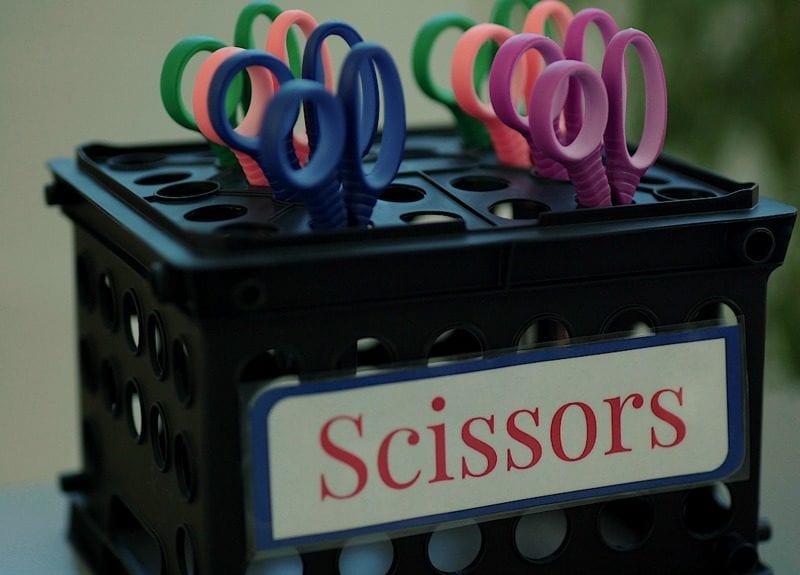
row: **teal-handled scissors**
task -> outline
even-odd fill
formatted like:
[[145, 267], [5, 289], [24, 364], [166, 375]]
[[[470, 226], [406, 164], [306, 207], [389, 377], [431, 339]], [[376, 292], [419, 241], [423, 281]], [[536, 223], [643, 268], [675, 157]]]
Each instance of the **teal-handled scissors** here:
[[[162, 67], [160, 79], [160, 91], [162, 102], [167, 113], [177, 124], [195, 132], [200, 132], [196, 119], [184, 101], [182, 93], [182, 87], [185, 70], [190, 61], [197, 55], [205, 52], [210, 53], [228, 46], [226, 43], [213, 37], [196, 35], [182, 39], [169, 51]], [[241, 48], [248, 49], [253, 47], [253, 24], [258, 17], [264, 16], [273, 22], [282, 12], [281, 8], [270, 2], [258, 0], [247, 5], [240, 13], [236, 22], [234, 34], [234, 44]], [[230, 120], [234, 121], [239, 103], [247, 110], [250, 99], [249, 78], [236, 78], [226, 98], [226, 111]], [[232, 151], [227, 147], [208, 141], [222, 167], [229, 167], [237, 165], [238, 161]], [[301, 63], [298, 43], [294, 35], [288, 35], [287, 39], [290, 67], [299, 77]]]

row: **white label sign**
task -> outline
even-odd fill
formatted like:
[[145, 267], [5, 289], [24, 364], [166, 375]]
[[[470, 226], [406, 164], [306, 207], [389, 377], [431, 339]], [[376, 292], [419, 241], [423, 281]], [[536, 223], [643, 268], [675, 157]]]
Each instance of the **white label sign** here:
[[264, 549], [306, 543], [335, 542], [356, 534], [403, 529], [532, 508], [536, 506], [688, 484], [729, 476], [740, 467], [744, 452], [740, 343], [737, 326], [550, 349], [489, 359], [331, 382], [266, 390], [253, 401], [250, 412], [252, 484], [257, 548]]

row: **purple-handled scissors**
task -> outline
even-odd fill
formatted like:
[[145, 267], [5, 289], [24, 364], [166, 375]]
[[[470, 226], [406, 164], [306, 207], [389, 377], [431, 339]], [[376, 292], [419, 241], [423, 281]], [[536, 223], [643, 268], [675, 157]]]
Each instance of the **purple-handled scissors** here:
[[[534, 134], [530, 122], [530, 107], [527, 118], [520, 114], [514, 97], [513, 78], [515, 68], [519, 60], [530, 55], [526, 53], [531, 50], [537, 50], [547, 65], [564, 59], [564, 55], [560, 46], [552, 40], [542, 35], [530, 33], [522, 33], [511, 38], [502, 44], [496, 55], [490, 72], [489, 95], [497, 117], [505, 124], [523, 135], [530, 148], [531, 159], [537, 173], [543, 177], [566, 180], [568, 175], [564, 167], [550, 156], [542, 152]], [[562, 103], [566, 96], [566, 89], [562, 89]], [[529, 74], [533, 68], [527, 60]], [[561, 121], [558, 116], [554, 120], [557, 124]], [[526, 94], [526, 100], [530, 99], [530, 94]]]
[[[607, 12], [596, 8], [588, 8], [578, 12], [571, 21], [564, 37], [563, 47], [565, 59], [572, 60], [585, 61], [584, 57], [585, 39], [589, 25], [594, 24], [600, 32], [605, 47], [619, 31], [617, 23]], [[566, 131], [565, 141], [569, 142], [574, 138], [581, 125], [583, 113], [582, 100], [578, 81], [571, 81], [564, 112]]]
[[[529, 100], [530, 126], [533, 138], [544, 153], [565, 166], [575, 187], [579, 205], [589, 207], [630, 204], [641, 177], [656, 160], [663, 147], [667, 120], [667, 93], [663, 67], [655, 44], [645, 33], [633, 28], [616, 33], [607, 45], [602, 68], [602, 77], [590, 65], [573, 60], [566, 60], [548, 65], [537, 81]], [[641, 141], [634, 155], [629, 154], [625, 132], [626, 110], [626, 82], [625, 51], [629, 45], [635, 48], [641, 60], [645, 87], [645, 118]], [[568, 81], [573, 78], [579, 82], [585, 99], [585, 114], [580, 128], [570, 143], [564, 144], [555, 130], [554, 121], [558, 119], [564, 106], [564, 89]], [[605, 149], [606, 163], [603, 167], [603, 149]]]

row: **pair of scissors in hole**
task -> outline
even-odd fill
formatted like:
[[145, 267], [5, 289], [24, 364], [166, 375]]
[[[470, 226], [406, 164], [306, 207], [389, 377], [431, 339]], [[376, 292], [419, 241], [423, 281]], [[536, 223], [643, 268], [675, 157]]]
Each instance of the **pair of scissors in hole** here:
[[[342, 66], [336, 95], [329, 94], [319, 83], [305, 79], [289, 82], [280, 89], [269, 104], [262, 129], [262, 156], [273, 187], [277, 190], [301, 197], [309, 213], [312, 229], [325, 229], [349, 226], [365, 227], [369, 225], [372, 212], [379, 195], [393, 181], [402, 160], [406, 126], [404, 100], [400, 78], [393, 60], [386, 50], [373, 43], [362, 42], [353, 45]], [[377, 70], [384, 99], [384, 124], [379, 153], [374, 165], [367, 171], [364, 159], [372, 141], [364, 141], [365, 134], [374, 132], [377, 101], [372, 105], [368, 77]], [[300, 167], [293, 148], [286, 143], [301, 104], [314, 128], [310, 132], [312, 153], [307, 166]]]
[[[221, 132], [211, 119], [211, 111], [218, 103], [212, 99], [210, 87], [217, 70], [228, 59], [243, 49], [234, 47], [227, 47], [214, 52], [201, 66], [196, 79], [193, 94], [193, 110], [200, 130], [211, 142], [226, 146], [232, 150], [251, 186], [267, 186], [269, 182], [257, 158], [258, 148], [255, 144], [267, 104], [282, 83], [296, 76], [283, 78], [264, 67], [247, 68], [252, 102], [237, 128], [232, 128], [230, 115], [227, 116], [226, 129]], [[276, 17], [269, 31], [266, 44], [267, 52], [276, 56], [281, 61], [287, 64], [287, 46], [291, 27], [297, 25], [308, 38], [317, 27], [317, 21], [309, 14], [300, 10], [288, 10]], [[331, 91], [333, 87], [331, 58], [327, 46], [320, 48], [321, 79]], [[305, 162], [308, 156], [308, 142], [304, 134], [294, 134], [294, 142], [301, 162]], [[225, 103], [236, 93], [236, 77], [232, 86], [225, 94]]]
[[[509, 28], [494, 24], [479, 24], [465, 31], [456, 44], [451, 65], [451, 81], [456, 102], [465, 113], [483, 123], [487, 128], [498, 162], [505, 165], [520, 167], [530, 167], [532, 158], [522, 132], [502, 121], [489, 104], [482, 102], [477, 93], [473, 78], [487, 79], [486, 59], [480, 60], [482, 52], [486, 50], [485, 44], [490, 41], [501, 45], [515, 35]], [[534, 5], [528, 12], [524, 26], [525, 31], [543, 34], [547, 22], [552, 19], [563, 37], [573, 14], [566, 5], [557, 0], [545, 0]], [[522, 69], [514, 89], [515, 99], [520, 99], [521, 94], [530, 92], [535, 76], [539, 74], [538, 59], [526, 58], [530, 61], [526, 69]]]
[[[548, 1], [537, 5], [529, 12], [528, 19], [530, 32], [521, 34], [509, 41], [497, 54], [490, 73], [490, 100], [497, 116], [505, 125], [522, 134], [529, 146], [531, 159], [537, 173], [543, 177], [564, 180], [570, 179], [566, 169], [554, 158], [542, 152], [530, 128], [529, 117], [518, 113], [517, 93], [514, 89], [514, 71], [521, 59], [528, 74], [524, 96], [526, 105], [528, 105], [533, 88], [542, 68], [542, 62], [546, 65], [565, 58], [583, 60], [585, 37], [589, 25], [593, 23], [599, 28], [606, 46], [619, 29], [616, 23], [605, 11], [597, 9], [585, 9], [574, 15], [562, 4]], [[573, 79], [567, 92], [563, 127], [560, 117], [553, 122], [562, 140], [571, 141], [580, 125], [583, 104], [580, 93], [580, 85]], [[563, 49], [551, 39], [540, 35], [547, 19], [553, 17], [565, 44]]]
[[[530, 137], [542, 153], [565, 168], [575, 188], [579, 206], [596, 207], [630, 204], [640, 178], [655, 161], [662, 150], [666, 132], [667, 114], [667, 93], [663, 67], [655, 44], [645, 33], [634, 29], [627, 29], [613, 35], [606, 47], [601, 74], [588, 64], [578, 60], [554, 59], [538, 77], [528, 102]], [[632, 157], [629, 152], [625, 132], [627, 90], [625, 52], [629, 46], [634, 47], [641, 61], [645, 88], [645, 118], [641, 141]], [[559, 120], [569, 95], [571, 81], [579, 83], [584, 102], [580, 124], [573, 135], [560, 132]], [[508, 68], [519, 55], [511, 44], [507, 54], [502, 53], [507, 43], [499, 52], [495, 63], [498, 73]], [[505, 96], [498, 101], [508, 115], [517, 111], [509, 110]], [[507, 78], [493, 77], [490, 81], [498, 80], [499, 91]]]
[[[454, 117], [456, 130], [461, 138], [464, 147], [470, 149], [491, 149], [492, 141], [483, 123], [464, 111], [457, 101], [452, 89], [446, 85], [438, 83], [434, 80], [431, 62], [434, 46], [442, 35], [450, 29], [466, 31], [477, 24], [474, 20], [464, 15], [456, 13], [444, 13], [429, 19], [420, 29], [415, 38], [412, 51], [412, 68], [416, 82], [425, 95], [446, 107]], [[535, 4], [537, 0], [497, 0], [492, 10], [490, 22], [511, 29], [512, 11], [518, 5], [529, 11]], [[474, 84], [477, 91], [488, 76], [495, 49], [481, 49], [476, 58]]]
[[[200, 132], [195, 116], [190, 112], [182, 96], [182, 86], [187, 65], [196, 56], [202, 53], [212, 53], [227, 46], [224, 42], [213, 37], [197, 35], [185, 38], [179, 41], [168, 53], [163, 64], [160, 77], [160, 93], [163, 105], [169, 116], [179, 125], [195, 132]], [[236, 21], [234, 35], [234, 45], [246, 49], [253, 47], [253, 26], [256, 19], [262, 16], [273, 22], [283, 11], [271, 2], [257, 0], [249, 4], [242, 9]], [[232, 87], [227, 104], [228, 116], [233, 120], [241, 103], [247, 109], [249, 102], [249, 86], [239, 78]], [[221, 167], [235, 166], [237, 162], [235, 155], [225, 146], [209, 140], [212, 149]], [[292, 68], [298, 75], [300, 68], [300, 54], [297, 39], [293, 35], [287, 37], [288, 55]]]

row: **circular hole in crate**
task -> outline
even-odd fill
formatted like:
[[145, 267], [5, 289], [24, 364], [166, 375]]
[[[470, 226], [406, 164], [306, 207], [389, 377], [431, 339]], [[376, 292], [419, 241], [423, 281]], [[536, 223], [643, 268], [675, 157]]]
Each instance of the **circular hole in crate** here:
[[552, 510], [526, 515], [520, 518], [516, 525], [514, 533], [514, 540], [517, 551], [527, 560], [544, 562], [554, 559], [560, 550], [565, 546], [568, 534], [568, 521], [566, 513], [562, 510]]
[[451, 181], [452, 186], [460, 190], [474, 192], [488, 192], [501, 190], [509, 187], [510, 183], [508, 180], [492, 176], [477, 175], [459, 177]]
[[447, 212], [411, 212], [402, 215], [401, 220], [409, 224], [416, 225], [460, 221], [464, 219], [459, 215]]
[[93, 393], [97, 391], [98, 385], [94, 348], [92, 344], [88, 338], [81, 338], [79, 346], [79, 369], [82, 385], [89, 391]]
[[138, 443], [142, 441], [144, 433], [144, 422], [145, 416], [144, 405], [140, 384], [134, 379], [127, 381], [125, 392], [125, 400], [127, 414], [128, 426], [132, 436]]
[[654, 334], [657, 321], [653, 313], [643, 308], [637, 307], [620, 310], [608, 319], [602, 329], [602, 333], [612, 334], [618, 337], [632, 338], [649, 336]]
[[372, 371], [393, 363], [394, 359], [394, 354], [387, 344], [378, 338], [369, 337], [359, 339], [347, 348], [341, 355], [337, 363], [337, 369], [341, 370], [346, 369], [355, 369], [356, 372]]
[[428, 353], [428, 363], [430, 364], [481, 358], [483, 354], [483, 346], [481, 338], [474, 332], [470, 329], [464, 328], [454, 328], [442, 332], [433, 342]]
[[160, 471], [166, 471], [169, 465], [170, 455], [170, 432], [164, 409], [160, 403], [152, 406], [150, 412], [149, 425], [154, 461]]
[[130, 171], [147, 169], [158, 165], [164, 161], [167, 157], [164, 153], [148, 152], [138, 152], [122, 154], [109, 158], [108, 165], [113, 169]]
[[718, 482], [713, 484], [694, 489], [688, 492], [685, 497], [683, 507], [683, 521], [688, 531], [698, 538], [710, 538], [719, 534], [728, 526], [733, 514], [733, 503], [731, 494], [725, 483]]
[[201, 207], [191, 211], [185, 214], [184, 218], [190, 221], [207, 223], [231, 220], [244, 216], [247, 212], [246, 208], [242, 206], [231, 204], [220, 204]]
[[647, 539], [653, 530], [655, 522], [655, 512], [650, 500], [642, 497], [621, 499], [608, 502], [602, 507], [598, 516], [598, 528], [601, 538], [608, 547], [618, 551], [629, 551], [639, 548]]
[[117, 319], [116, 307], [117, 303], [115, 285], [112, 277], [109, 271], [105, 271], [100, 276], [98, 282], [98, 293], [101, 316], [104, 324], [110, 329], [114, 329], [116, 325]]
[[482, 535], [479, 527], [474, 524], [453, 528], [438, 528], [430, 535], [427, 546], [428, 558], [432, 566], [440, 572], [448, 574], [460, 573], [466, 570], [478, 560], [482, 547]]
[[100, 379], [103, 402], [108, 411], [115, 416], [120, 413], [120, 386], [116, 370], [111, 360], [107, 359], [102, 361], [100, 368]]
[[267, 289], [263, 282], [255, 278], [251, 278], [238, 283], [232, 290], [232, 299], [241, 310], [250, 311], [257, 309], [265, 304], [267, 300]]
[[240, 373], [239, 381], [245, 383], [271, 381], [286, 378], [294, 381], [298, 381], [298, 363], [296, 357], [288, 351], [277, 349], [270, 349], [258, 354], [245, 363]]
[[419, 187], [405, 184], [392, 184], [385, 188], [378, 199], [382, 201], [396, 203], [410, 203], [422, 200], [425, 196], [425, 190]]
[[[161, 188], [154, 193], [159, 199], [167, 201], [192, 201], [212, 195], [218, 191], [219, 187], [219, 183], [208, 181], [193, 181], [178, 183]], [[191, 219], [187, 213], [186, 218], [195, 221], [221, 221], [218, 219]], [[208, 206], [205, 208], [200, 208], [192, 213], [205, 209], [213, 208], [219, 206]]]
[[191, 365], [188, 347], [184, 340], [179, 338], [173, 341], [173, 354], [172, 352], [174, 366], [173, 368], [176, 393], [179, 400], [182, 404], [186, 406], [190, 405], [193, 398], [193, 388], [191, 372]]
[[187, 501], [191, 501], [194, 497], [196, 488], [195, 469], [190, 443], [185, 433], [180, 433], [175, 437], [174, 448], [174, 455], [175, 467], [179, 489], [181, 493]]
[[179, 567], [181, 575], [197, 575], [196, 564], [196, 558], [194, 545], [190, 534], [186, 526], [181, 526], [177, 529], [176, 538], [176, 548]]
[[141, 345], [143, 337], [143, 332], [144, 324], [138, 300], [133, 290], [127, 290], [123, 296], [122, 310], [126, 339], [129, 346], [132, 351], [137, 354], [141, 351]]
[[76, 274], [78, 298], [82, 306], [90, 311], [94, 308], [95, 302], [95, 292], [92, 280], [93, 274], [93, 268], [90, 256], [85, 253], [81, 253], [76, 259]]
[[727, 561], [728, 568], [731, 575], [746, 575], [751, 574], [758, 564], [759, 560], [758, 553], [754, 545], [744, 540], [739, 540], [729, 542], [729, 547]]
[[715, 193], [711, 191], [698, 188], [680, 187], [668, 187], [660, 189], [655, 192], [656, 197], [666, 200], [686, 200], [703, 199], [716, 197]]
[[394, 548], [392, 543], [389, 539], [385, 538], [376, 541], [361, 543], [355, 541], [346, 543], [341, 551], [338, 563], [339, 575], [386, 575], [391, 572], [394, 562]]
[[664, 185], [670, 182], [666, 179], [661, 177], [647, 175], [641, 176], [640, 182], [641, 184], [651, 186]]
[[81, 437], [84, 465], [88, 473], [97, 473], [102, 465], [101, 443], [95, 426], [90, 420], [84, 420], [82, 424], [81, 433]]
[[149, 315], [147, 326], [148, 340], [148, 345], [151, 363], [154, 373], [160, 380], [166, 376], [167, 360], [166, 340], [162, 321], [158, 313], [154, 312]]
[[237, 243], [248, 244], [248, 243], [257, 244], [269, 240], [278, 233], [280, 232], [280, 228], [274, 225], [251, 222], [243, 222], [221, 226], [217, 231], [225, 238]]
[[164, 185], [182, 181], [192, 176], [190, 172], [165, 172], [162, 173], [141, 177], [135, 180], [134, 183], [138, 185], [144, 185], [148, 186], [157, 185]]
[[531, 322], [522, 332], [517, 339], [517, 349], [520, 351], [547, 346], [556, 346], [569, 344], [570, 338], [570, 330], [564, 321], [555, 317], [548, 316], [539, 318]]
[[776, 243], [775, 238], [771, 230], [761, 227], [750, 230], [745, 236], [743, 246], [743, 252], [747, 261], [751, 263], [763, 263], [769, 260], [773, 253]]
[[489, 211], [498, 218], [509, 220], [531, 220], [538, 219], [541, 213], [549, 211], [549, 207], [545, 204], [531, 200], [523, 199], [511, 199], [495, 203], [489, 207]]
[[738, 324], [741, 313], [733, 308], [728, 302], [719, 300], [712, 300], [701, 304], [690, 313], [688, 319], [689, 322], [697, 322], [712, 323], [716, 325], [723, 326], [737, 325]]
[[293, 549], [290, 553], [283, 555], [253, 561], [248, 567], [245, 575], [303, 575], [304, 569], [302, 559]]

